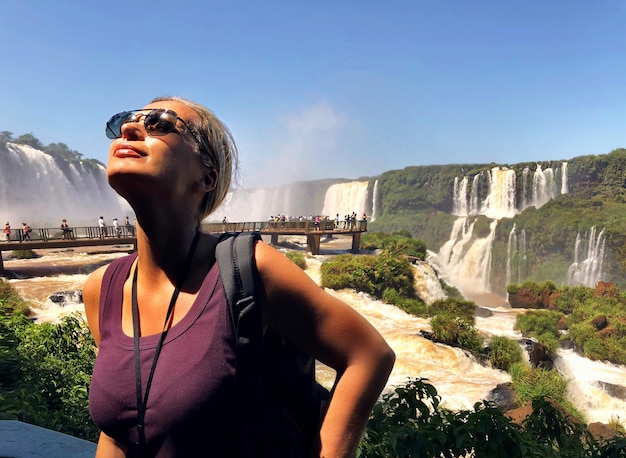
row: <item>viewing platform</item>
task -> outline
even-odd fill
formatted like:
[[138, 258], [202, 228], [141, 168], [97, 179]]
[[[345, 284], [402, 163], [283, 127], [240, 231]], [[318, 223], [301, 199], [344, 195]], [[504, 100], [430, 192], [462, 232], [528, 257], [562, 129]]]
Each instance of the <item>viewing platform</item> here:
[[[97, 226], [72, 227], [71, 232], [64, 234], [60, 228], [32, 228], [30, 235], [30, 240], [25, 240], [21, 228], [13, 229], [11, 233], [11, 241], [0, 240], [0, 272], [5, 271], [1, 252], [8, 251], [46, 249], [60, 249], [76, 247], [115, 245], [132, 245], [135, 251], [137, 242], [134, 225], [121, 225], [117, 228], [107, 225], [104, 229]], [[352, 237], [351, 253], [359, 253], [360, 234], [367, 231], [367, 220], [358, 220], [345, 226], [342, 220], [337, 228], [333, 220], [323, 220], [318, 223], [309, 220], [299, 221], [224, 222], [210, 223], [203, 223], [201, 227], [203, 232], [217, 234], [228, 232], [257, 232], [263, 235], [270, 236], [270, 244], [278, 245], [280, 236], [306, 236], [307, 250], [314, 255], [320, 254], [321, 236], [325, 237], [341, 235]]]

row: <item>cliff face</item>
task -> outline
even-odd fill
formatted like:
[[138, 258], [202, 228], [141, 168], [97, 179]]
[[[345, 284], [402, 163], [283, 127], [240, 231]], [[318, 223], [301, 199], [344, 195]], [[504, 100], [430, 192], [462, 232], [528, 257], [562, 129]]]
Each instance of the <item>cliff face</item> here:
[[[490, 202], [489, 192], [493, 183], [487, 183], [487, 178], [496, 166], [511, 176], [509, 198], [515, 207], [507, 217], [498, 218], [489, 253], [489, 290], [505, 294], [506, 283], [520, 283], [527, 278], [534, 281], [552, 280], [558, 284], [582, 282], [582, 277], [616, 282], [621, 287], [625, 287], [626, 269], [626, 149], [619, 149], [605, 155], [577, 157], [566, 161], [499, 165], [494, 164], [409, 167], [403, 170], [385, 172], [377, 178], [380, 195], [379, 211], [375, 222], [368, 226], [370, 230], [394, 231], [403, 228], [409, 229], [414, 237], [423, 238], [431, 251], [439, 252], [443, 246], [451, 241], [453, 222], [460, 217], [467, 218], [466, 225], [474, 224], [474, 232], [468, 243], [489, 234], [489, 215], [472, 213], [473, 202], [477, 202], [479, 207]], [[538, 170], [548, 173], [543, 176], [552, 181], [553, 188], [540, 198], [532, 195], [542, 183], [530, 180], [531, 175]], [[588, 250], [594, 248], [593, 243], [601, 250], [601, 273], [590, 270], [598, 267], [585, 262]], [[462, 204], [466, 213], [461, 215], [457, 203], [458, 191], [465, 176], [468, 197]]]

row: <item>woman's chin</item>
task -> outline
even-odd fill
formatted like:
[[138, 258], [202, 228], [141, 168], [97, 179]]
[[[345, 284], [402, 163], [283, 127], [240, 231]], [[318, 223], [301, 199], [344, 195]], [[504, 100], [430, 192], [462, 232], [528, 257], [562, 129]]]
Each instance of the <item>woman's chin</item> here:
[[128, 200], [128, 196], [139, 195], [142, 193], [142, 189], [146, 189], [148, 192], [155, 184], [155, 179], [144, 173], [139, 173], [135, 171], [120, 169], [115, 169], [107, 168], [107, 177], [109, 185], [119, 194]]

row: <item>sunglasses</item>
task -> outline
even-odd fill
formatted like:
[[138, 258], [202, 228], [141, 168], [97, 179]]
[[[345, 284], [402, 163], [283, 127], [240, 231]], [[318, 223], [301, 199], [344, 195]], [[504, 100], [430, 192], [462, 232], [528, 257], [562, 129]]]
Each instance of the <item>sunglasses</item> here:
[[139, 110], [124, 111], [114, 115], [106, 122], [106, 136], [111, 139], [122, 137], [121, 128], [126, 123], [141, 122], [143, 119], [144, 127], [148, 135], [153, 137], [162, 136], [172, 133], [181, 133], [176, 128], [177, 120], [180, 120], [187, 130], [198, 144], [201, 148], [202, 145], [193, 131], [182, 118], [179, 117], [175, 111], [166, 109], [137, 109]]

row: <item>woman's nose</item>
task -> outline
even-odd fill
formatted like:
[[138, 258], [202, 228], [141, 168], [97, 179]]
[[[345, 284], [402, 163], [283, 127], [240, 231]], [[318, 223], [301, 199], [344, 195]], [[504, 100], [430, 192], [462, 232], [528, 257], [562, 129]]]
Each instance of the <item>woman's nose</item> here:
[[123, 124], [120, 128], [122, 138], [129, 140], [143, 140], [147, 135], [144, 125], [143, 121], [136, 122], [127, 122]]

